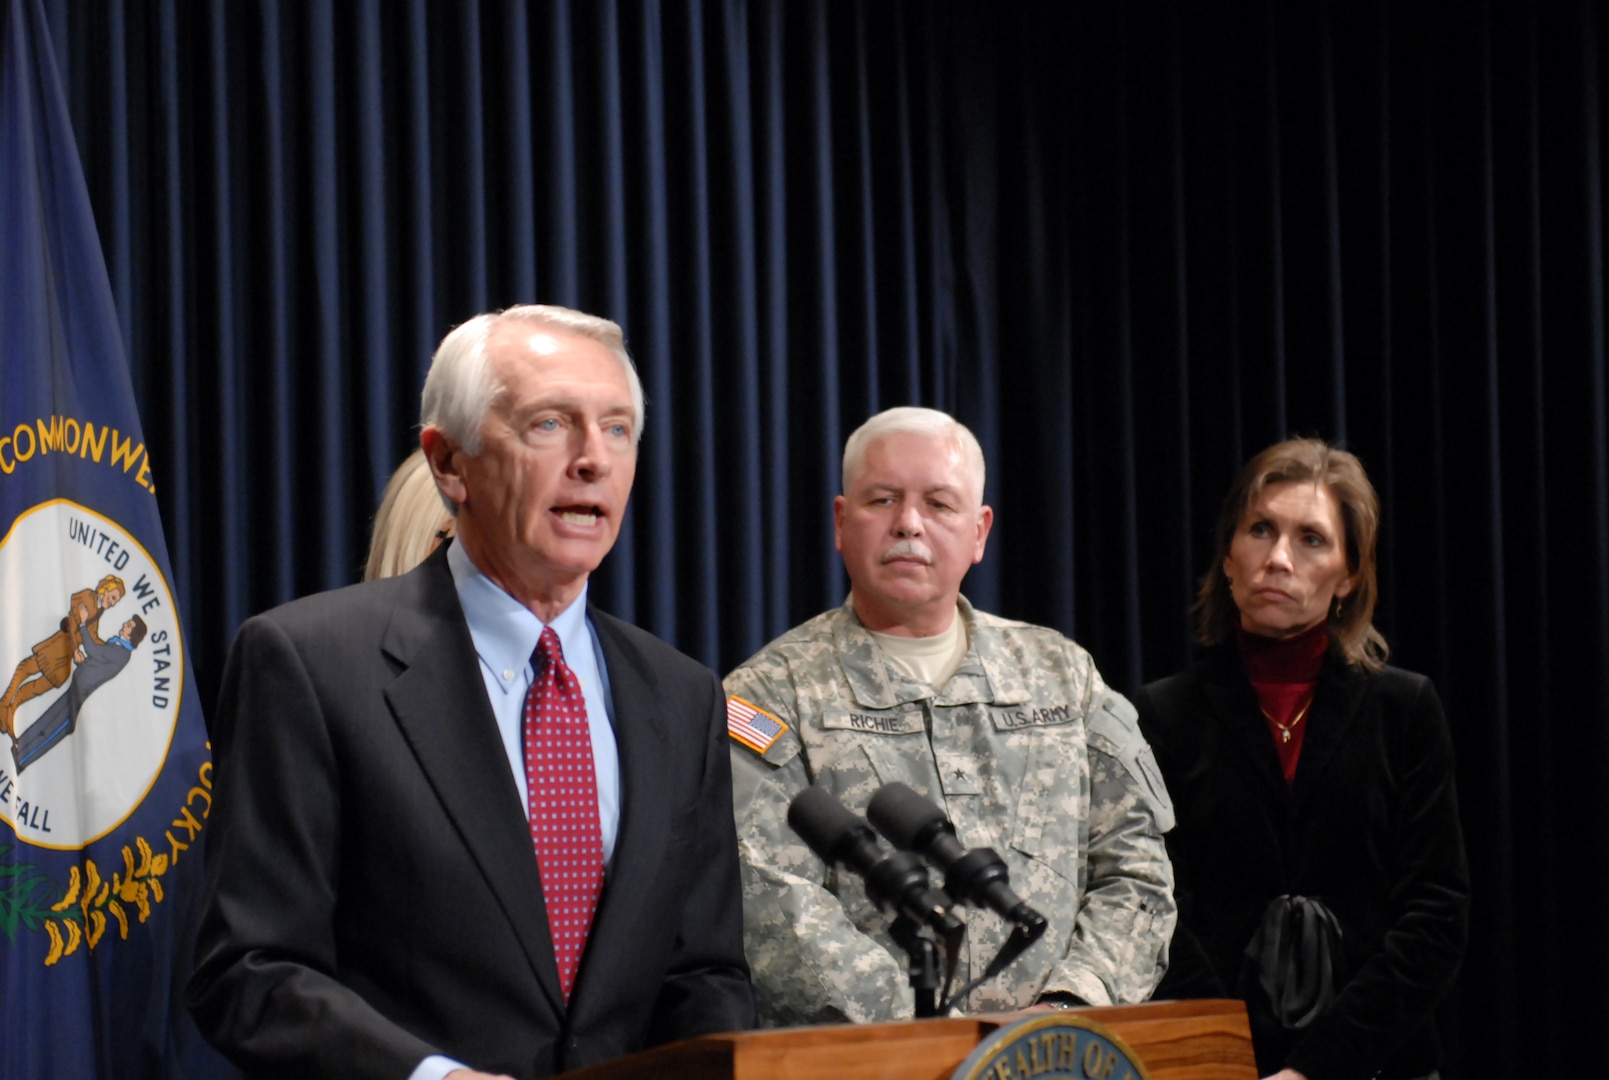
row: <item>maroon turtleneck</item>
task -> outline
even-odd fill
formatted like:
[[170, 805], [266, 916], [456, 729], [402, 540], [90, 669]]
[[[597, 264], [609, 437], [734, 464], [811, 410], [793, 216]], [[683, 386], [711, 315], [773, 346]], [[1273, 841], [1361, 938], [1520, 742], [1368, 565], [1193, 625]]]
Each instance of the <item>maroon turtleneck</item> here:
[[1293, 781], [1307, 726], [1307, 711], [1310, 707], [1329, 644], [1328, 623], [1321, 623], [1291, 638], [1277, 639], [1252, 634], [1237, 626], [1236, 642], [1247, 674], [1256, 694], [1288, 784]]

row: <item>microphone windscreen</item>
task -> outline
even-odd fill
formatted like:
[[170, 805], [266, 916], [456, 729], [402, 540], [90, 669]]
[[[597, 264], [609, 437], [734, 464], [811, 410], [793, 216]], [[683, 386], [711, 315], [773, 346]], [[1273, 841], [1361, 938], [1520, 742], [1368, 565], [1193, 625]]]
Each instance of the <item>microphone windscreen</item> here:
[[787, 816], [788, 825], [822, 859], [830, 863], [838, 860], [838, 848], [845, 839], [864, 827], [858, 817], [848, 810], [827, 790], [812, 786], [800, 792], [790, 803]]
[[934, 829], [944, 830], [948, 824], [947, 819], [940, 808], [908, 786], [899, 782], [892, 782], [877, 790], [867, 808], [867, 818], [878, 832], [900, 849], [920, 851], [932, 839]]

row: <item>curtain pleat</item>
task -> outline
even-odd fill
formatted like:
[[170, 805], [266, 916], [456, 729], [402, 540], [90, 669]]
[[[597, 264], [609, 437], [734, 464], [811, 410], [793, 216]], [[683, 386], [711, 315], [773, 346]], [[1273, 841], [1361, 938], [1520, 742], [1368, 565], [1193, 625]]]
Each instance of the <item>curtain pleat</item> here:
[[1380, 623], [1402, 665], [1434, 676], [1453, 724], [1476, 889], [1474, 940], [1449, 1018], [1450, 1077], [1568, 1071], [1584, 1025], [1609, 1017], [1609, 994], [1564, 989], [1609, 962], [1609, 934], [1582, 913], [1609, 884], [1609, 595], [1609, 390], [1605, 384], [1603, 23], [1590, 0], [1545, 5], [1237, 2], [1211, 5], [870, 0], [397, 0], [48, 0], [47, 7], [129, 351], [194, 668], [210, 702], [235, 627], [255, 610], [357, 578], [380, 489], [417, 438], [419, 392], [433, 349], [447, 329], [482, 310], [530, 300], [580, 306], [621, 320], [649, 399], [634, 496], [617, 549], [594, 579], [593, 599], [722, 670], [845, 595], [830, 522], [844, 436], [874, 410], [908, 402], [946, 408], [971, 425], [986, 448], [996, 531], [966, 590], [983, 607], [1073, 633], [1121, 691], [1181, 668], [1193, 655], [1187, 610], [1207, 561], [1219, 498], [1246, 456], [1291, 433], [1339, 439], [1361, 455], [1383, 497]]

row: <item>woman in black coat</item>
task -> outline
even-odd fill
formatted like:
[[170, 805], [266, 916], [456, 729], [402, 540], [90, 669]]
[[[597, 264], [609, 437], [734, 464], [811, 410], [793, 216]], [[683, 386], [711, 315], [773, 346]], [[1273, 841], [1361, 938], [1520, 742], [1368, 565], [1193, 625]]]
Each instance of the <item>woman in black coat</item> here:
[[1216, 529], [1216, 553], [1195, 605], [1203, 657], [1185, 672], [1146, 686], [1134, 699], [1174, 801], [1179, 824], [1167, 838], [1176, 873], [1180, 917], [1167, 974], [1155, 997], [1240, 997], [1248, 1003], [1260, 1073], [1282, 1080], [1403, 1080], [1435, 1076], [1439, 1055], [1432, 1014], [1455, 978], [1467, 934], [1468, 874], [1455, 794], [1453, 752], [1438, 696], [1428, 678], [1384, 665], [1387, 645], [1373, 625], [1378, 499], [1356, 457], [1308, 438], [1277, 444], [1248, 462], [1228, 495]]

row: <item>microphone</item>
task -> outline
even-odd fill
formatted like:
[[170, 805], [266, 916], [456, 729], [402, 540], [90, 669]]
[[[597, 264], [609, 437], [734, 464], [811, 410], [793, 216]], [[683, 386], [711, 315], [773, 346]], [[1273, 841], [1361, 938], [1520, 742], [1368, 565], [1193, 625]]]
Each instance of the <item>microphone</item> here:
[[788, 825], [820, 857], [829, 864], [843, 864], [863, 878], [868, 898], [880, 911], [897, 913], [919, 924], [927, 924], [948, 937], [961, 933], [965, 925], [949, 911], [949, 898], [929, 886], [927, 871], [918, 858], [901, 851], [885, 857], [871, 828], [824, 789], [812, 786], [799, 793], [790, 803], [787, 816]]
[[871, 799], [866, 815], [876, 830], [899, 849], [916, 852], [945, 873], [944, 891], [955, 899], [990, 908], [1018, 928], [1031, 943], [1045, 931], [1047, 921], [1009, 889], [1007, 864], [990, 848], [964, 849], [955, 837], [954, 827], [940, 808], [903, 783], [895, 782], [883, 786]]

